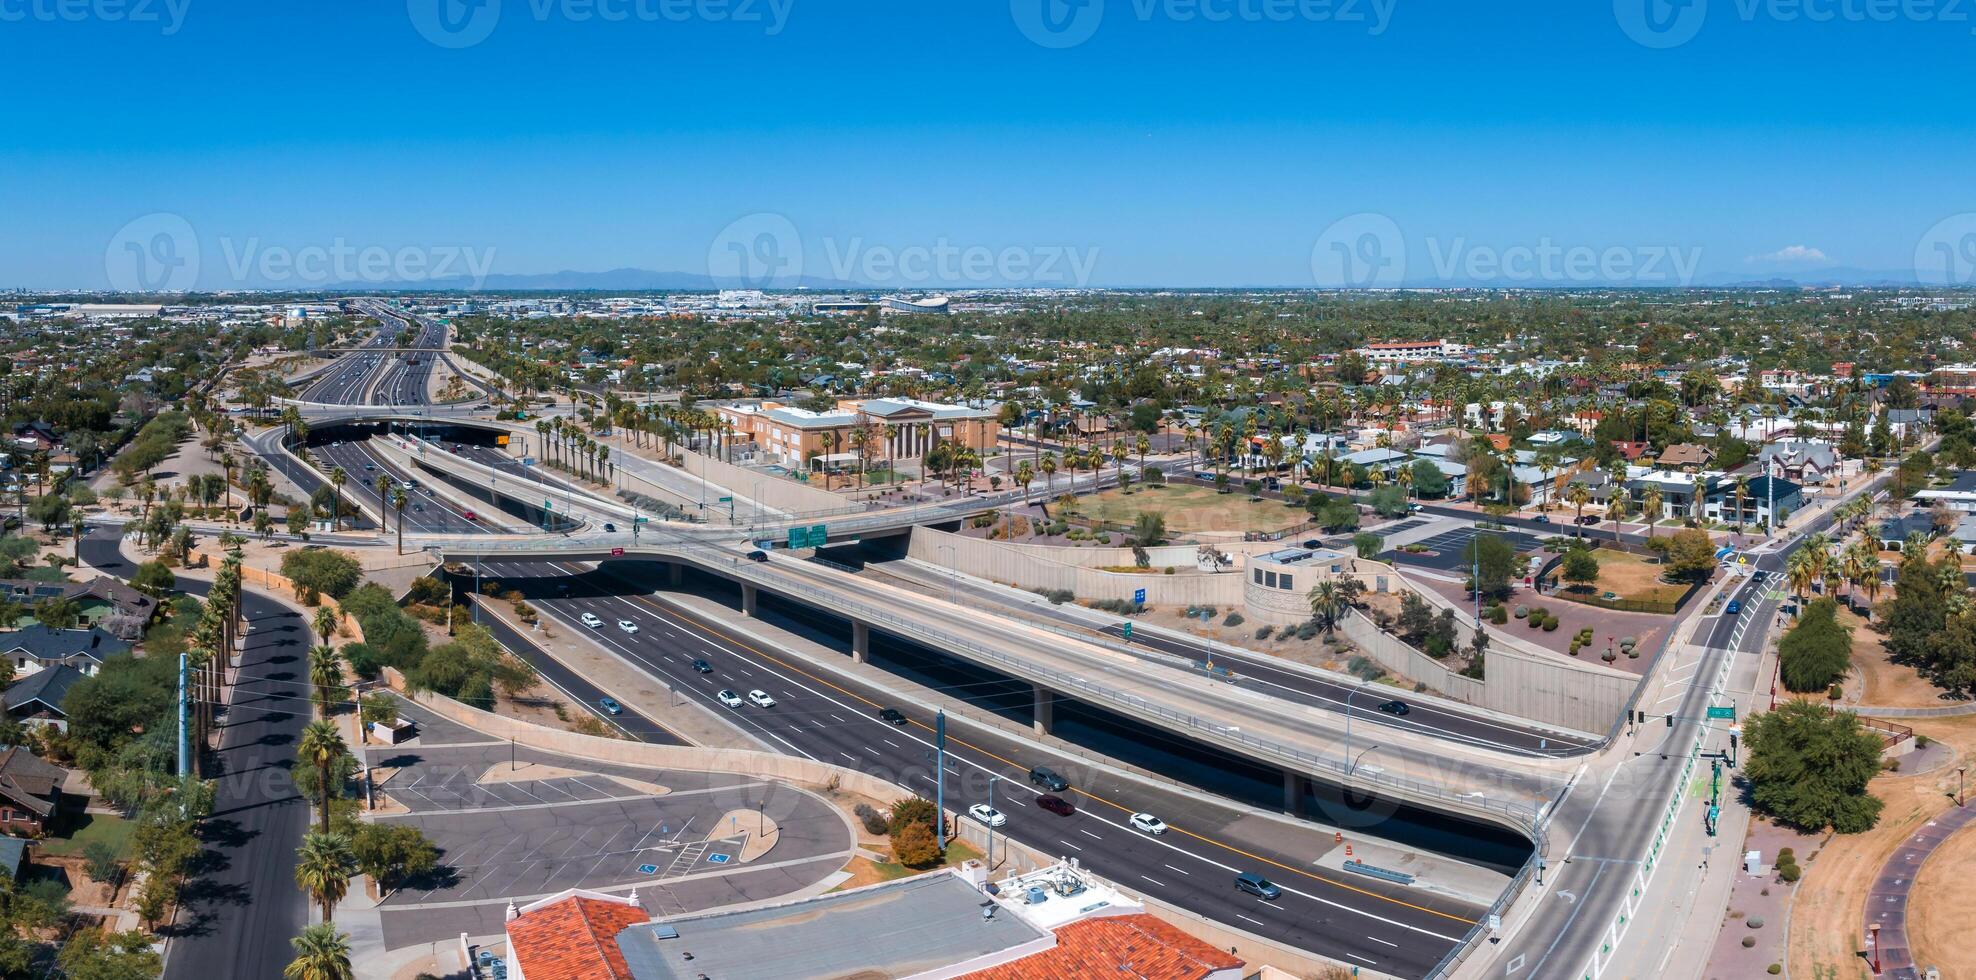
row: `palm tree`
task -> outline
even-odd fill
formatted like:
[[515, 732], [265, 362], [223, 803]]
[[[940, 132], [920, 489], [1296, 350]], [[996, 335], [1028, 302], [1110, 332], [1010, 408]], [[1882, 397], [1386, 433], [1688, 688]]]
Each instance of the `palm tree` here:
[[1582, 524], [1583, 511], [1585, 507], [1592, 499], [1589, 489], [1582, 483], [1573, 483], [1569, 488], [1566, 495], [1567, 502], [1574, 506], [1577, 512], [1578, 523]]
[[1058, 468], [1058, 463], [1056, 453], [1052, 451], [1043, 454], [1039, 467], [1044, 475], [1046, 482], [1045, 499], [1049, 498], [1053, 490], [1053, 477]]
[[1816, 576], [1814, 564], [1807, 549], [1801, 548], [1791, 554], [1786, 565], [1787, 581], [1798, 598], [1801, 609], [1806, 595]]
[[1327, 579], [1318, 583], [1308, 594], [1309, 603], [1313, 616], [1322, 622], [1327, 632], [1331, 631], [1344, 607], [1343, 597], [1335, 580]]
[[329, 606], [324, 605], [317, 608], [312, 620], [312, 628], [320, 638], [323, 645], [331, 644], [338, 627], [340, 618], [337, 611]]
[[376, 494], [381, 503], [389, 499], [392, 485], [392, 480], [387, 474], [379, 473], [374, 482]]
[[1035, 473], [1029, 461], [1024, 459], [1018, 466], [1014, 475], [1015, 482], [1022, 488], [1022, 500], [1025, 505], [1029, 503], [1028, 488], [1033, 481]]
[[1642, 493], [1642, 515], [1647, 523], [1647, 532], [1650, 539], [1654, 536], [1655, 527], [1662, 515], [1662, 495], [1658, 487], [1650, 486]]
[[1742, 534], [1744, 527], [1744, 508], [1748, 493], [1748, 478], [1739, 476], [1736, 481], [1734, 489], [1734, 496], [1736, 504], [1736, 526], [1738, 535]]
[[338, 466], [332, 469], [331, 482], [333, 488], [332, 529], [340, 526], [340, 498], [341, 490], [347, 481], [348, 475], [342, 467]]
[[326, 718], [332, 695], [342, 684], [344, 660], [340, 651], [328, 645], [318, 645], [311, 649], [309, 659], [309, 674], [311, 684], [317, 689], [320, 712]]
[[284, 970], [286, 980], [354, 980], [355, 975], [351, 964], [349, 937], [336, 931], [332, 923], [324, 923], [306, 927], [301, 934], [290, 940], [296, 956]]
[[1613, 521], [1615, 543], [1619, 540], [1622, 522], [1629, 508], [1629, 498], [1622, 487], [1616, 487], [1610, 499], [1607, 516]]
[[330, 826], [329, 798], [330, 794], [330, 768], [338, 758], [347, 753], [347, 749], [334, 722], [319, 719], [304, 726], [298, 744], [298, 760], [317, 768], [322, 832], [328, 834]]
[[347, 895], [350, 875], [355, 871], [356, 864], [348, 838], [343, 835], [324, 832], [306, 834], [299, 850], [295, 878], [298, 885], [322, 908], [325, 926], [333, 921], [334, 907]]

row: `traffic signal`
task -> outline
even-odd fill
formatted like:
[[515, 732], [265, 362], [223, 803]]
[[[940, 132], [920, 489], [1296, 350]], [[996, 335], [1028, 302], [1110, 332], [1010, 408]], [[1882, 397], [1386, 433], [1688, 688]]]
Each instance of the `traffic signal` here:
[[1671, 713], [1666, 716], [1666, 724], [1669, 729], [1674, 727], [1675, 718]]

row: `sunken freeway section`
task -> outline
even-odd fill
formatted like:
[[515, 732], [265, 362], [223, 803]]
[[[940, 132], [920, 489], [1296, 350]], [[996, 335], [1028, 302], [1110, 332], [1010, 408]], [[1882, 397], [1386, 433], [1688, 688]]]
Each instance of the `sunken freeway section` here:
[[[1044, 746], [974, 724], [950, 724], [946, 801], [954, 812], [987, 801], [1008, 816], [1002, 833], [1043, 853], [1077, 858], [1094, 871], [1158, 899], [1253, 934], [1398, 976], [1425, 976], [1473, 925], [1482, 910], [1456, 898], [1318, 867], [1331, 837], [1218, 800], [1207, 793], [1280, 798], [1278, 776], [1160, 733], [1122, 729], [1131, 722], [1062, 705], [1056, 722], [1065, 733], [1081, 728], [1112, 750], [1139, 745], [1141, 758], [1180, 780], [1209, 782], [1208, 792], [1177, 791], [1078, 761]], [[496, 561], [479, 566], [569, 631], [585, 637], [720, 715], [773, 750], [860, 769], [933, 797], [930, 714], [862, 682], [827, 673], [782, 650], [654, 597], [660, 565], [614, 561], [593, 572], [582, 564]], [[917, 648], [874, 637], [872, 656], [991, 713], [1021, 711], [1029, 696], [1026, 685], [1011, 686]], [[1382, 833], [1403, 823], [1424, 849], [1431, 833], [1447, 851], [1488, 852], [1487, 863], [1504, 870], [1523, 861], [1529, 844], [1503, 831], [1375, 805]], [[1054, 767], [1074, 784], [1062, 793], [1078, 810], [1066, 818], [1040, 809], [1026, 773], [1036, 764]], [[802, 607], [765, 597], [762, 616], [798, 632], [821, 632]], [[1232, 875], [1242, 871], [1262, 872], [1285, 889], [1275, 902], [1236, 892]], [[776, 699], [773, 708], [723, 706], [718, 692], [759, 690]], [[1154, 812], [1172, 828], [1157, 838], [1129, 829], [1131, 813]], [[1313, 800], [1341, 823], [1366, 815], [1332, 799]], [[904, 713], [904, 724], [890, 724], [877, 714], [888, 706]], [[717, 579], [694, 577], [701, 588], [732, 590]], [[612, 628], [620, 618], [638, 626], [636, 635]], [[587, 628], [580, 617], [588, 612], [603, 622], [602, 628]]]

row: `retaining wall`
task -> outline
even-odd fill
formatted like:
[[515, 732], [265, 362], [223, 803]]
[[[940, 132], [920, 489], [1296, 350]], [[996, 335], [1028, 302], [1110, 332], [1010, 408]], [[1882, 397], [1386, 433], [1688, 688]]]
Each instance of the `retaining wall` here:
[[[1148, 604], [1239, 606], [1243, 598], [1243, 577], [1238, 569], [1215, 574], [1193, 571], [1193, 546], [1186, 547], [1185, 573], [1118, 573], [1051, 560], [1034, 554], [1036, 546], [1013, 545], [920, 527], [912, 529], [908, 556], [934, 565], [953, 568], [971, 576], [1030, 590], [1068, 590], [1080, 599], [1113, 599], [1132, 601], [1136, 589], [1146, 589]], [[1124, 552], [1124, 564], [1131, 564], [1130, 549], [1091, 549], [1095, 551]]]
[[[274, 593], [280, 598], [306, 610], [310, 607], [302, 601], [292, 581], [275, 572], [243, 564], [240, 569], [243, 585]], [[352, 642], [364, 642], [362, 627], [357, 618], [342, 611], [340, 605], [331, 595], [320, 594], [318, 605], [335, 610], [339, 615], [342, 631], [348, 635]], [[189, 550], [186, 561], [188, 565], [203, 567], [215, 566], [225, 558], [224, 554], [215, 555], [196, 548]]]
[[759, 501], [769, 507], [796, 515], [812, 512], [840, 512], [852, 506], [853, 502], [832, 492], [813, 487], [804, 483], [740, 467], [681, 446], [677, 448], [685, 471], [730, 491]]

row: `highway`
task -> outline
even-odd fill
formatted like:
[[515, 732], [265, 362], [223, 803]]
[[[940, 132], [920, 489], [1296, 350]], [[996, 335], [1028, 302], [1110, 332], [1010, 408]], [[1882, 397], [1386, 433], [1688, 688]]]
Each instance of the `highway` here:
[[[950, 720], [947, 804], [955, 812], [989, 798], [989, 777], [997, 777], [993, 804], [1009, 817], [1004, 832], [1044, 853], [1080, 858], [1092, 870], [1134, 890], [1291, 945], [1401, 976], [1422, 976], [1459, 940], [1480, 912], [1476, 907], [1420, 890], [1318, 869], [1312, 862], [1331, 845], [1320, 834], [1277, 826], [1202, 794], [1178, 793], [1087, 766], [1036, 744]], [[552, 574], [579, 574], [578, 586], [564, 597], [537, 562], [488, 562], [481, 571], [523, 591], [542, 613], [731, 720], [771, 749], [869, 771], [931, 797], [931, 721], [925, 712], [861, 684], [829, 676], [799, 660], [653, 598], [656, 574], [609, 570], [585, 573], [583, 564], [557, 563]], [[1027, 769], [1045, 763], [1069, 777], [1077, 814], [1062, 818], [1036, 807]], [[1284, 887], [1284, 897], [1271, 903], [1234, 891], [1231, 876], [1246, 869], [1264, 873]], [[767, 691], [777, 702], [773, 708], [723, 707], [714, 697], [721, 689]], [[1173, 828], [1158, 839], [1131, 830], [1124, 820], [1138, 810], [1154, 811]], [[898, 707], [910, 721], [894, 727], [875, 716], [884, 707]], [[588, 611], [604, 621], [598, 630], [585, 627], [579, 618]], [[713, 672], [702, 674], [690, 667], [695, 658], [708, 660]], [[639, 626], [636, 636], [618, 630], [619, 618]]]
[[[1460, 708], [1443, 701], [1411, 698], [1385, 686], [1363, 688], [1286, 667], [1270, 655], [1212, 648], [1205, 642], [1168, 633], [1136, 629], [1129, 640], [1118, 621], [1098, 627], [1086, 618], [1053, 605], [1027, 602], [998, 587], [960, 576], [950, 576], [903, 561], [865, 562], [865, 569], [931, 589], [963, 594], [988, 608], [1017, 609], [1069, 628], [1123, 643], [1149, 660], [1170, 663], [1175, 659], [1203, 663], [1208, 661], [1235, 674], [1234, 684], [1297, 703], [1353, 715], [1358, 724], [1412, 731], [1460, 743], [1512, 753], [1560, 757], [1590, 752], [1602, 740]], [[1396, 700], [1407, 705], [1408, 713], [1402, 716], [1378, 710], [1380, 705]]]
[[[219, 720], [219, 746], [206, 757], [219, 766], [213, 814], [200, 826], [204, 852], [194, 862], [204, 868], [186, 890], [186, 905], [175, 924], [160, 931], [171, 937], [164, 976], [170, 980], [213, 980], [230, 977], [278, 977], [294, 956], [289, 942], [310, 920], [309, 904], [294, 882], [295, 852], [308, 825], [309, 812], [288, 774], [299, 734], [309, 716], [304, 683], [310, 632], [300, 615], [251, 590], [242, 597], [243, 616], [251, 625], [230, 707]], [[79, 545], [82, 562], [103, 573], [126, 580], [137, 566], [121, 554], [121, 527], [93, 527]], [[181, 577], [179, 590], [204, 597], [209, 585]]]
[[424, 479], [407, 474], [367, 448], [362, 442], [339, 442], [312, 446], [311, 451], [324, 468], [342, 467], [348, 476], [343, 491], [346, 496], [356, 496], [385, 517], [385, 527], [395, 530], [398, 515], [391, 501], [379, 497], [375, 484], [380, 473], [389, 477], [397, 484], [403, 485], [415, 479], [420, 483], [411, 488], [403, 515], [406, 533], [470, 534], [486, 532], [487, 528], [479, 522], [477, 510], [471, 519], [468, 512], [433, 492]]

